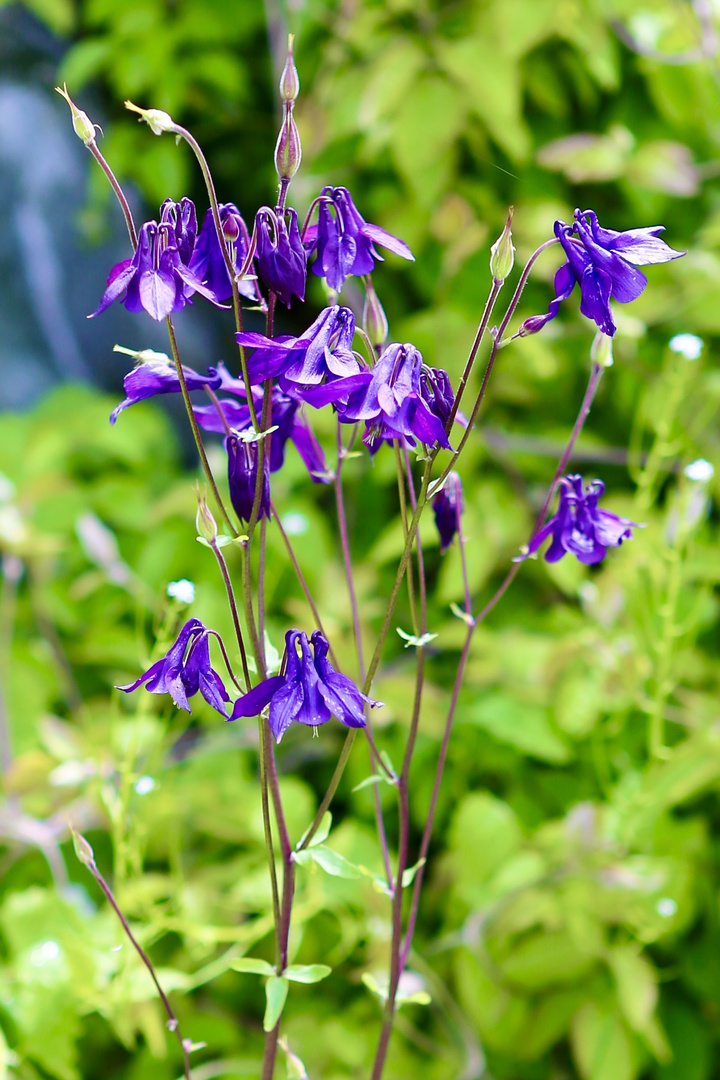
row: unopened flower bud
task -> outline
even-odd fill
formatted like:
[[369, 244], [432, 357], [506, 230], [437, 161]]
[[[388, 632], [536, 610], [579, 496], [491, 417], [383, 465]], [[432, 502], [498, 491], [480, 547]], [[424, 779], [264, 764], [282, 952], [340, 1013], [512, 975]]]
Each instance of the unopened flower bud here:
[[278, 138], [275, 151], [275, 166], [280, 180], [289, 180], [293, 178], [299, 167], [302, 157], [302, 151], [299, 133], [292, 114], [291, 106], [286, 104], [284, 120]]
[[69, 96], [65, 83], [62, 88], [56, 87], [56, 91], [64, 98], [70, 107], [73, 127], [75, 132], [84, 143], [87, 146], [95, 142], [96, 125], [94, 125], [86, 113], [78, 108]]
[[138, 113], [141, 120], [146, 122], [155, 135], [160, 135], [165, 132], [176, 132], [177, 128], [171, 116], [166, 112], [156, 109], [145, 110], [127, 100], [123, 103], [128, 110]]
[[511, 226], [514, 208], [510, 207], [504, 229], [497, 241], [492, 245], [491, 250], [490, 268], [494, 281], [499, 284], [505, 281], [511, 272], [514, 264], [515, 249], [512, 240]]
[[288, 37], [288, 54], [279, 84], [280, 94], [283, 100], [287, 102], [294, 102], [299, 94], [300, 84], [298, 72], [294, 62], [292, 50], [294, 35], [290, 34]]
[[231, 243], [235, 243], [238, 239], [240, 235], [240, 226], [236, 215], [232, 213], [228, 213], [222, 222], [222, 230], [224, 238]]
[[75, 853], [79, 861], [85, 866], [89, 868], [93, 867], [95, 864], [93, 849], [86, 839], [71, 826], [72, 839]]
[[613, 338], [598, 330], [596, 334], [591, 347], [591, 358], [594, 364], [605, 368], [613, 365]]
[[208, 506], [205, 498], [200, 493], [199, 489], [196, 490], [198, 507], [196, 515], [196, 527], [198, 535], [200, 538], [210, 544], [214, 543], [218, 536], [218, 530], [216, 522]]
[[386, 315], [372, 284], [369, 274], [365, 279], [366, 294], [364, 303], [362, 321], [363, 328], [374, 348], [379, 348], [386, 342], [388, 335], [388, 324]]

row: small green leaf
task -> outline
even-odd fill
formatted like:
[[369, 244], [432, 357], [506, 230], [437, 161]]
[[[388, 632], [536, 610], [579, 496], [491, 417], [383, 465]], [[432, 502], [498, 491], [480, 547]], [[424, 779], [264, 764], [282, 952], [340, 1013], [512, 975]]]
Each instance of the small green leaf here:
[[402, 876], [402, 887], [407, 888], [413, 881], [419, 869], [426, 864], [426, 859], [422, 858], [413, 866], [405, 869]]
[[273, 975], [268, 978], [266, 985], [266, 1008], [263, 1023], [264, 1032], [272, 1031], [280, 1019], [287, 996], [289, 985], [287, 979], [282, 976]]
[[422, 647], [434, 639], [438, 637], [438, 634], [425, 633], [419, 636], [409, 634], [398, 627], [396, 630], [399, 636], [406, 641], [405, 648], [413, 646], [418, 647]]
[[361, 873], [358, 867], [350, 862], [340, 854], [324, 847], [316, 847], [307, 850], [314, 861], [330, 875], [348, 879], [356, 879], [360, 877]]
[[309, 984], [318, 982], [325, 978], [331, 974], [332, 968], [324, 964], [314, 964], [310, 965], [292, 965], [286, 968], [283, 974], [284, 978], [294, 982]]
[[[332, 814], [329, 810], [325, 812], [319, 826], [308, 846], [313, 847], [323, 842], [328, 837], [332, 822]], [[310, 830], [309, 827], [303, 835], [297, 845], [298, 850], [304, 842]], [[298, 860], [296, 856], [296, 861], [303, 861], [307, 862], [307, 859], [303, 860]], [[299, 851], [295, 854], [302, 854]]]
[[450, 609], [455, 616], [471, 627], [475, 625], [475, 621], [472, 615], [464, 610], [456, 603], [453, 602], [449, 605]]
[[388, 896], [392, 899], [393, 895], [393, 891], [389, 887], [386, 879], [376, 874], [363, 865], [359, 865], [359, 869], [363, 875], [369, 877], [372, 881], [374, 889], [381, 894]]
[[235, 959], [230, 962], [230, 968], [238, 972], [269, 976], [275, 974], [275, 967], [264, 960], [259, 958], [244, 957]]
[[387, 1000], [387, 989], [381, 986], [373, 975], [367, 972], [362, 974], [362, 982], [367, 988], [383, 1002]]
[[387, 782], [384, 773], [377, 773], [367, 777], [358, 784], [352, 789], [353, 793], [369, 786], [383, 782]]

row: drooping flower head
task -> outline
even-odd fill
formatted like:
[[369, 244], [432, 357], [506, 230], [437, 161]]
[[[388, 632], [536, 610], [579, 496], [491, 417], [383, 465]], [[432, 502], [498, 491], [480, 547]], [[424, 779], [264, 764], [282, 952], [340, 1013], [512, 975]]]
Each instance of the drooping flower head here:
[[[228, 456], [228, 477], [230, 498], [233, 508], [240, 519], [247, 522], [251, 518], [255, 497], [259, 464], [258, 442], [245, 439], [233, 434], [226, 437], [225, 446]], [[258, 520], [264, 517], [269, 519], [271, 515], [270, 501], [269, 462], [267, 452], [263, 459], [263, 473], [258, 515]]]
[[616, 330], [610, 306], [610, 299], [626, 304], [639, 297], [647, 285], [647, 278], [636, 266], [668, 262], [686, 253], [674, 250], [658, 237], [664, 226], [647, 227], [621, 232], [602, 228], [594, 211], [577, 209], [572, 224], [556, 220], [554, 230], [566, 256], [566, 263], [556, 272], [554, 284], [556, 294], [546, 315], [528, 318], [518, 332], [520, 336], [536, 332], [557, 315], [561, 302], [569, 297], [576, 284], [580, 284], [581, 296], [580, 310], [584, 316], [594, 321], [603, 333], [613, 337]]
[[377, 261], [382, 261], [382, 257], [374, 247], [376, 243], [413, 262], [414, 256], [406, 243], [378, 226], [366, 222], [358, 211], [348, 190], [344, 187], [327, 187], [322, 190], [319, 200], [318, 223], [306, 231], [306, 244], [310, 253], [315, 251], [317, 256], [312, 268], [313, 275], [325, 278], [329, 287], [337, 291], [342, 289], [345, 279], [351, 275], [363, 275], [371, 273]]
[[285, 393], [297, 394], [300, 388], [321, 384], [323, 380], [354, 375], [361, 371], [361, 365], [351, 349], [355, 330], [355, 317], [348, 307], [335, 306], [325, 308], [307, 330], [299, 337], [281, 337], [270, 339], [259, 333], [245, 332], [236, 334], [237, 342], [253, 351], [247, 364], [251, 384], [257, 384], [278, 376]]
[[205, 700], [224, 717], [228, 716], [226, 705], [230, 698], [218, 673], [212, 668], [209, 650], [209, 638], [211, 633], [200, 620], [192, 618], [185, 623], [176, 640], [164, 657], [156, 662], [133, 683], [116, 687], [129, 694], [144, 684], [149, 693], [160, 694], [168, 693], [178, 708], [191, 712], [188, 699], [192, 697], [199, 691]]
[[190, 304], [192, 295], [196, 292], [217, 304], [214, 294], [206, 288], [181, 258], [177, 243], [177, 227], [171, 219], [169, 208], [159, 226], [155, 221], [146, 222], [140, 229], [137, 248], [132, 258], [116, 264], [109, 275], [106, 289], [97, 308], [90, 317], [94, 317], [105, 310], [116, 300], [132, 312], [146, 311], [153, 319], [160, 321]]
[[575, 555], [581, 563], [591, 565], [603, 561], [608, 547], [619, 547], [625, 539], [632, 539], [632, 529], [643, 526], [598, 507], [598, 500], [604, 494], [605, 486], [601, 480], [593, 480], [583, 490], [583, 480], [579, 474], [571, 474], [561, 479], [558, 511], [533, 537], [519, 561], [534, 553], [551, 536], [552, 542], [545, 554], [545, 561], [558, 562], [567, 551]]
[[[450, 385], [446, 373], [425, 367], [421, 353], [412, 344], [392, 344], [386, 348], [372, 370], [344, 379], [339, 379], [320, 388], [303, 394], [303, 399], [318, 407], [331, 401], [336, 404], [341, 421], [347, 423], [366, 422], [364, 440], [371, 449], [378, 447], [381, 440], [405, 438], [413, 447], [416, 439], [429, 446], [450, 447], [445, 431], [443, 417], [447, 418], [445, 391]], [[444, 388], [442, 392], [430, 391], [427, 386]]]
[[364, 704], [374, 707], [383, 704], [364, 695], [351, 680], [334, 669], [327, 658], [330, 643], [318, 630], [312, 634], [313, 657], [306, 633], [296, 630], [287, 631], [285, 639], [284, 673], [264, 680], [236, 701], [230, 720], [258, 715], [269, 704], [269, 726], [278, 744], [293, 722], [315, 727], [325, 723], [333, 716], [346, 726], [356, 728], [365, 727]]
[[[219, 242], [211, 207], [206, 213], [190, 263], [190, 268], [220, 302], [230, 300], [232, 296], [232, 284]], [[234, 203], [219, 204], [219, 213], [224, 236], [230, 248], [231, 262], [238, 274], [248, 254], [248, 236], [246, 224]], [[256, 284], [251, 278], [238, 281], [239, 293], [252, 301], [260, 299]]]
[[432, 501], [432, 507], [440, 539], [440, 547], [442, 554], [448, 549], [455, 535], [460, 529], [460, 521], [464, 508], [463, 491], [460, 476], [453, 470], [448, 476], [442, 490], [435, 495]]
[[[181, 392], [181, 387], [175, 366], [166, 355], [147, 350], [136, 354], [139, 363], [124, 377], [123, 381], [126, 398], [111, 412], [110, 423], [114, 425], [119, 414], [130, 406], [156, 395]], [[208, 374], [204, 376], [183, 365], [186, 384], [189, 391], [208, 387], [213, 390], [218, 389], [222, 382], [222, 375], [218, 369], [209, 366]]]
[[290, 307], [292, 295], [304, 300], [307, 269], [307, 255], [300, 237], [296, 211], [289, 207], [281, 215], [267, 207], [262, 207], [256, 214], [255, 225], [257, 233], [256, 259], [259, 275], [264, 284], [277, 295], [286, 306]]

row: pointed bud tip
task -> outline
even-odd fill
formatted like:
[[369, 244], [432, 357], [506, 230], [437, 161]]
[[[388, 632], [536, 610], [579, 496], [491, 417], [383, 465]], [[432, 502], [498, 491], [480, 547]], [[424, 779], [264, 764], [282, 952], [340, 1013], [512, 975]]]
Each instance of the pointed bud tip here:
[[490, 269], [495, 282], [501, 284], [511, 272], [514, 264], [515, 248], [512, 242], [512, 232], [511, 228], [514, 209], [511, 205], [508, 211], [508, 215], [504, 229], [497, 241], [491, 247]]
[[374, 348], [381, 348], [387, 340], [389, 331], [387, 317], [372, 284], [369, 275], [365, 280], [366, 294], [363, 309], [362, 323], [364, 331]]
[[63, 88], [55, 87], [56, 92], [65, 100], [70, 107], [73, 127], [75, 132], [82, 140], [86, 146], [94, 143], [96, 139], [96, 130], [101, 130], [98, 125], [94, 125], [86, 113], [79, 109], [70, 97], [68, 93], [66, 84], [63, 84]]
[[159, 135], [165, 132], [176, 132], [177, 128], [171, 116], [162, 110], [154, 109], [142, 109], [127, 99], [124, 104], [127, 109], [138, 114], [141, 121], [145, 121], [152, 130], [154, 134]]
[[196, 526], [198, 537], [211, 545], [216, 542], [218, 535], [218, 531], [217, 524], [212, 513], [209, 508], [207, 502], [198, 485], [196, 485], [197, 510], [196, 517]]
[[293, 48], [294, 34], [288, 34], [288, 50], [287, 57], [280, 81], [279, 86], [281, 98], [286, 102], [293, 102], [297, 99], [300, 88], [300, 84], [298, 72], [293, 60]]
[[275, 165], [278, 176], [281, 180], [291, 180], [296, 174], [302, 159], [302, 150], [299, 133], [290, 107], [286, 105], [285, 114], [278, 138], [275, 151]]
[[79, 861], [86, 867], [91, 868], [95, 866], [94, 853], [92, 847], [85, 838], [70, 825], [74, 850]]

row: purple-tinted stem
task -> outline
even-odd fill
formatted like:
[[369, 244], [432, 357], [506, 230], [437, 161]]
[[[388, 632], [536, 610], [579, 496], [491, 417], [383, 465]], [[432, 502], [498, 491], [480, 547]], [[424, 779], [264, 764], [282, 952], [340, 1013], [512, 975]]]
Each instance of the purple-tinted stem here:
[[167, 316], [166, 323], [171, 350], [179, 381], [183, 399], [198, 453], [204, 473], [212, 491], [218, 507], [233, 537], [238, 537], [238, 532], [228, 514], [218, 488], [208, 461], [199, 427], [194, 413], [186, 382], [185, 376], [178, 349], [174, 328], [171, 317]]
[[211, 541], [210, 546], [215, 556], [219, 566], [225, 587], [241, 659], [246, 693], [251, 687], [251, 681], [237, 604], [231, 579], [226, 561], [216, 541]]
[[[361, 626], [353, 573], [342, 484], [342, 468], [346, 452], [343, 443], [341, 426], [338, 418], [337, 429], [337, 462], [334, 485], [337, 515], [345, 573], [351, 607], [353, 628], [360, 679], [363, 683], [366, 674], [363, 650]], [[373, 792], [376, 826], [389, 888], [392, 888], [393, 881], [390, 857], [384, 820], [379, 785], [375, 783]], [[373, 773], [377, 771], [376, 759], [381, 762], [373, 741], [371, 713], [370, 707], [365, 705], [366, 729], [370, 750], [370, 760]]]
[[[398, 494], [402, 524], [405, 537], [409, 534], [408, 516], [402, 453], [398, 440], [393, 440], [393, 448], [396, 460], [396, 466], [398, 490]], [[408, 596], [412, 622], [413, 635], [418, 636], [420, 632], [417, 617], [417, 606], [415, 594], [414, 574], [411, 554], [407, 567], [407, 578]], [[419, 532], [416, 539], [419, 543]]]
[[103, 170], [114, 191], [123, 213], [133, 249], [137, 248], [137, 234], [131, 210], [128, 202], [121, 187], [112, 170], [94, 140], [86, 144], [95, 159]]
[[435, 483], [435, 487], [439, 487], [454, 467], [468, 440], [472, 431], [485, 395], [504, 333], [524, 291], [531, 269], [539, 255], [548, 248], [557, 244], [558, 240], [554, 238], [541, 245], [530, 257], [523, 271], [507, 310], [496, 332], [480, 388], [466, 429], [456, 450], [447, 466]]
[[267, 518], [263, 517], [260, 523], [260, 540], [259, 549], [258, 572], [257, 601], [259, 638], [265, 650], [265, 578], [266, 556], [267, 524]]
[[[497, 591], [469, 625], [456, 675], [436, 770], [432, 793], [419, 853], [421, 864], [415, 877], [411, 907], [402, 953], [402, 965], [406, 963], [412, 942], [417, 916], [425, 866], [424, 860], [429, 849], [435, 813], [455, 712], [474, 631], [496, 605], [507, 590], [521, 567], [522, 563], [514, 563]], [[544, 504], [533, 529], [533, 536], [541, 528], [558, 482], [565, 470], [590, 409], [604, 369], [600, 365], [594, 364], [581, 406], [568, 443], [558, 465]], [[466, 614], [471, 617], [472, 613], [466, 579]], [[458, 535], [464, 562], [464, 542], [458, 521]]]
[[491, 316], [498, 296], [504, 282], [493, 281], [492, 287], [484, 310], [461, 378], [450, 415], [446, 425], [446, 434], [449, 436], [463, 396], [477, 353]]
[[[422, 635], [427, 631], [426, 619], [427, 601], [426, 579], [421, 539], [419, 530], [416, 537], [416, 557], [418, 568], [418, 576], [420, 595], [420, 603], [421, 617], [420, 624]], [[406, 447], [404, 453], [407, 482], [411, 506], [414, 514], [417, 510], [417, 500], [409, 453]]]
[[183, 1039], [178, 1020], [158, 979], [151, 961], [146, 953], [133, 934], [127, 921], [116, 900], [112, 891], [97, 867], [94, 859], [84, 859], [83, 861], [103, 892], [122, 925], [125, 933], [149, 972], [157, 990], [168, 1017], [168, 1028], [175, 1034], [181, 1049], [186, 1080], [191, 1078], [187, 1041]]

